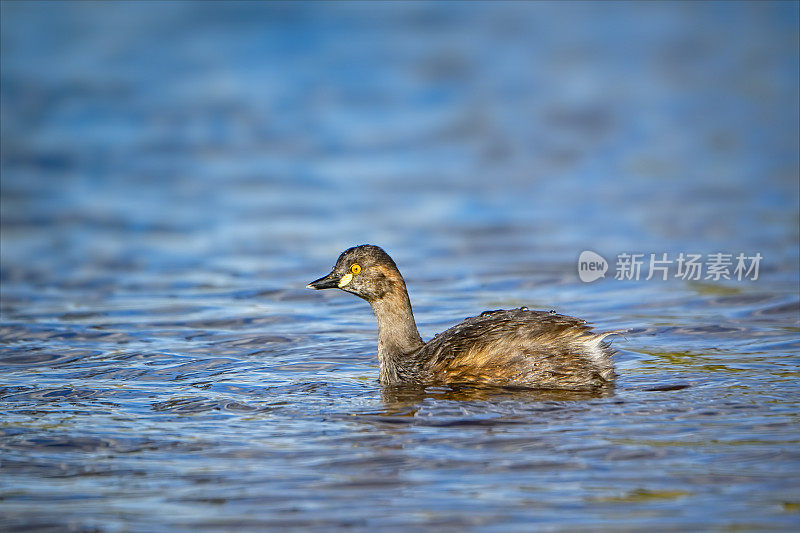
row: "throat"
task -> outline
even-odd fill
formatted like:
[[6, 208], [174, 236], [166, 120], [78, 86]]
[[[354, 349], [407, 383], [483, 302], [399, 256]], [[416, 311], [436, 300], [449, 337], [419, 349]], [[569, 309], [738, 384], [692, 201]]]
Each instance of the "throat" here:
[[378, 321], [379, 333], [378, 350], [381, 381], [387, 383], [402, 381], [402, 368], [404, 363], [410, 362], [412, 353], [421, 348], [424, 344], [417, 330], [411, 306], [406, 290], [403, 286], [402, 289], [391, 291], [381, 298], [370, 303]]

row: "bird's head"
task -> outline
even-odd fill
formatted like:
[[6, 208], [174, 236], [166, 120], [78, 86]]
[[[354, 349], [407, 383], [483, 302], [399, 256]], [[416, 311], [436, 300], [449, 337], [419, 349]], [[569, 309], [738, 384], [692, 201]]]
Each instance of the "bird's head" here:
[[327, 275], [308, 284], [308, 288], [320, 290], [321, 289], [337, 288], [353, 294], [371, 302], [381, 299], [389, 293], [399, 289], [405, 291], [405, 284], [394, 262], [388, 254], [378, 246], [370, 245], [360, 245], [345, 250], [339, 257], [331, 272]]

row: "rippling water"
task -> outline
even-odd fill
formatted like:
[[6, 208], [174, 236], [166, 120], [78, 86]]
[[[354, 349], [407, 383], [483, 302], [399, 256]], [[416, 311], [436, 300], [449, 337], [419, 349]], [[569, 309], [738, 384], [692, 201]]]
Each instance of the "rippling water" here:
[[[797, 3], [631, 4], [310, 4], [59, 4], [2, 2], [2, 283], [0, 379], [0, 528], [155, 531], [331, 527], [520, 530], [598, 530], [795, 529], [800, 523], [798, 180], [798, 18]], [[627, 329], [615, 342], [620, 379], [614, 392], [595, 396], [555, 392], [384, 388], [377, 382], [376, 325], [367, 304], [339, 291], [309, 292], [304, 284], [327, 272], [341, 249], [364, 241], [385, 246], [406, 276], [421, 332], [426, 338], [481, 310], [524, 305], [581, 316], [602, 329]], [[760, 276], [756, 281], [614, 280], [613, 259], [621, 253], [762, 253]], [[605, 279], [587, 285], [578, 280], [576, 259], [584, 249], [600, 252], [613, 264]]]

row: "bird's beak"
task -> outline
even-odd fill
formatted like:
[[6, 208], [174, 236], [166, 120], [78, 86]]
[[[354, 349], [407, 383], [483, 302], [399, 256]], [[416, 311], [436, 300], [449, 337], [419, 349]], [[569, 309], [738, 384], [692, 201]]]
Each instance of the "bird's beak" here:
[[319, 290], [321, 289], [338, 288], [340, 280], [332, 271], [331, 273], [308, 284], [306, 288]]

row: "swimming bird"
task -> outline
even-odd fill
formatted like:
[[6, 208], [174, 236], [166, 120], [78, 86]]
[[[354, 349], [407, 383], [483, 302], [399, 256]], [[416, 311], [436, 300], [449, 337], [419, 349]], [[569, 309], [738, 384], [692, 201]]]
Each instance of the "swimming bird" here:
[[382, 248], [372, 245], [361, 245], [344, 250], [329, 274], [310, 283], [307, 287], [313, 289], [337, 288], [366, 300], [371, 305], [378, 322], [378, 356], [380, 381], [387, 385], [410, 384], [469, 384], [550, 389], [591, 390], [611, 385], [616, 375], [611, 357], [614, 351], [605, 339], [610, 333], [593, 333], [587, 321], [549, 311], [532, 311], [525, 308], [489, 311], [469, 318], [424, 343], [418, 332], [405, 282], [394, 261]]

